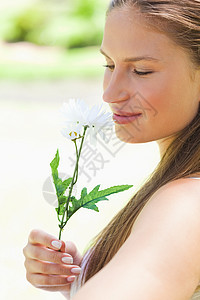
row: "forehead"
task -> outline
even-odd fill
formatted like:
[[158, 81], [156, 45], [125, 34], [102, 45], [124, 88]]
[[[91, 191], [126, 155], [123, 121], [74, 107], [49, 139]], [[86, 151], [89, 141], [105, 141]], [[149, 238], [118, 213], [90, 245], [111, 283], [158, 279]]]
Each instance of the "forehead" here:
[[104, 35], [102, 45], [102, 49], [111, 57], [109, 54], [111, 54], [115, 56], [119, 55], [121, 56], [144, 55], [154, 56], [159, 59], [164, 61], [177, 55], [180, 55], [181, 49], [178, 45], [173, 42], [167, 35], [159, 31], [152, 28], [145, 20], [142, 16], [135, 12], [131, 9], [118, 8], [112, 10], [109, 14], [106, 20]]

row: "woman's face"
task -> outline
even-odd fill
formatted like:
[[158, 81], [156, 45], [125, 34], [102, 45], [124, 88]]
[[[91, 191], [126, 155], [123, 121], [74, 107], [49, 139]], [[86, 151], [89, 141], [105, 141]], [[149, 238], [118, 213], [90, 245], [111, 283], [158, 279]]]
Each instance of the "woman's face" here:
[[[165, 35], [146, 26], [144, 22], [131, 11], [126, 9], [116, 9], [112, 10], [107, 18], [105, 28], [104, 36], [101, 48], [101, 52], [105, 55], [107, 66], [104, 77], [104, 89], [103, 100], [108, 103], [114, 114], [116, 135], [123, 141], [133, 143], [142, 143], [152, 141], [160, 141], [172, 138], [189, 123], [190, 123], [197, 113], [200, 99], [200, 71], [195, 71], [193, 80], [191, 77], [192, 66], [190, 60], [185, 51], [184, 51]], [[148, 55], [149, 59], [145, 58], [140, 60], [136, 57], [147, 57]], [[139, 117], [133, 117], [137, 113], [141, 113]], [[136, 72], [147, 72], [147, 75]]]

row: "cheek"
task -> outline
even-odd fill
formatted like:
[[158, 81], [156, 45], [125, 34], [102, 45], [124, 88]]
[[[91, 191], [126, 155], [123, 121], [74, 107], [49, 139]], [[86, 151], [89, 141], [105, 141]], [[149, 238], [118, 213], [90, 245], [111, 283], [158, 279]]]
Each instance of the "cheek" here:
[[172, 105], [173, 107], [179, 104], [175, 101], [179, 95], [178, 96], [179, 91], [177, 89], [171, 81], [171, 79], [164, 78], [161, 80], [155, 80], [153, 83], [152, 81], [150, 85], [145, 91], [145, 97], [150, 103], [158, 112], [158, 113], [163, 111], [166, 113], [171, 107]]
[[148, 88], [146, 97], [157, 110], [161, 112], [173, 114], [178, 113], [176, 112], [183, 113], [189, 109], [188, 105], [190, 102], [189, 100], [193, 97], [191, 93], [190, 83], [187, 77], [183, 76], [183, 72], [181, 73], [182, 70], [177, 69], [177, 72], [173, 72], [173, 70], [167, 71], [160, 74], [158, 80], [156, 80], [149, 85]]
[[159, 84], [151, 83], [151, 87], [146, 90], [146, 98], [154, 109], [157, 111], [157, 115], [154, 117], [151, 113], [147, 111], [147, 122], [150, 122], [152, 128], [158, 128], [158, 123], [160, 129], [166, 136], [177, 132], [185, 127], [192, 120], [196, 113], [196, 107], [193, 105], [191, 105], [193, 95], [191, 94], [191, 90], [188, 86], [189, 82], [184, 79], [183, 76], [177, 79], [177, 75], [175, 78], [166, 76], [161, 80], [160, 79]]

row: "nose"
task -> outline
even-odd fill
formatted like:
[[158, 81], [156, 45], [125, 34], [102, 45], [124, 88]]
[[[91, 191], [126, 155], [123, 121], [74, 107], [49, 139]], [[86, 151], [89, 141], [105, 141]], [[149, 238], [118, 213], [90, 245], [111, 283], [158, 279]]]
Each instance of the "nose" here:
[[105, 74], [104, 79], [104, 87], [103, 100], [108, 103], [113, 103], [128, 100], [130, 95], [129, 96], [128, 85], [128, 79], [121, 73], [115, 69], [111, 74]]

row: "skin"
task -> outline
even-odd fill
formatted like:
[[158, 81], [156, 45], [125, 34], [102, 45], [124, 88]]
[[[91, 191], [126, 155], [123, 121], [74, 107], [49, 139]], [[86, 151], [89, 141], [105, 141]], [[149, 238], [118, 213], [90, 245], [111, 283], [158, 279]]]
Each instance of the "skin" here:
[[[142, 111], [142, 116], [138, 120], [128, 124], [115, 124], [116, 132], [121, 140], [131, 143], [143, 143], [153, 141], [157, 141], [162, 156], [170, 142], [175, 138], [176, 134], [186, 126], [196, 115], [200, 100], [200, 72], [193, 69], [188, 54], [165, 35], [157, 31], [150, 29], [140, 17], [125, 9], [115, 9], [109, 15], [106, 22], [104, 36], [101, 48], [106, 55], [107, 64], [113, 67], [106, 68], [103, 85], [104, 91], [103, 100], [109, 104], [113, 112], [121, 110], [128, 112]], [[146, 300], [148, 295], [148, 300], [185, 300], [190, 298], [200, 280], [200, 207], [199, 198], [200, 190], [199, 181], [190, 179], [180, 179], [165, 185], [154, 194], [139, 216], [128, 239], [108, 265], [86, 283], [75, 296], [73, 300], [112, 300], [132, 299], [134, 294], [134, 300]], [[62, 243], [60, 250], [53, 248], [51, 242], [57, 238], [39, 230], [33, 230], [30, 234], [28, 242], [24, 249], [26, 271], [28, 281], [36, 287], [50, 291], [61, 291], [65, 297], [69, 299], [70, 284], [67, 279], [72, 276], [71, 268], [80, 266], [82, 258], [76, 247], [72, 242]], [[151, 61], [125, 62], [123, 59], [143, 55], [148, 55], [160, 61]], [[73, 265], [63, 263], [61, 259], [70, 255], [74, 260]], [[154, 73], [143, 76], [134, 73], [135, 69], [139, 71], [153, 71]], [[137, 92], [140, 96], [139, 100], [134, 96]]]
[[[128, 112], [142, 112], [142, 117], [128, 124], [116, 124], [115, 127], [117, 136], [123, 141], [131, 143], [144, 143], [152, 141], [156, 141], [160, 148], [161, 157], [162, 156], [170, 142], [174, 139], [176, 134], [192, 121], [197, 113], [200, 100], [200, 70], [196, 71], [192, 69], [190, 58], [187, 53], [164, 34], [157, 32], [144, 24], [140, 17], [132, 14], [135, 12], [124, 9], [114, 9], [107, 18], [101, 50], [106, 54], [106, 61], [109, 66], [105, 72], [103, 87], [104, 91], [103, 100], [109, 104], [112, 111], [120, 110]], [[126, 58], [146, 55], [157, 59], [160, 61], [148, 61], [144, 60], [136, 62], [124, 62]], [[143, 76], [137, 75], [134, 70], [142, 72], [150, 71], [154, 73]], [[194, 81], [191, 77], [192, 72], [194, 76]], [[134, 95], [140, 93], [139, 98]]]
[[[25, 257], [25, 261], [26, 275], [28, 281], [34, 286], [41, 289], [49, 291], [60, 291], [68, 299], [70, 294], [70, 290], [71, 284], [80, 273], [76, 274], [71, 272], [72, 268], [80, 269], [80, 266], [82, 258], [81, 254], [78, 251], [74, 243], [70, 241], [66, 242], [61, 241], [61, 248], [56, 248], [52, 246], [52, 242], [55, 241], [59, 242], [59, 240], [53, 236], [41, 230], [32, 230], [29, 236], [27, 245], [24, 247], [23, 252]], [[73, 259], [73, 263], [65, 263], [61, 260], [65, 257]]]
[[[130, 235], [123, 245], [109, 263], [87, 282], [83, 286], [76, 294], [73, 300], [108, 300], [112, 299], [119, 300], [186, 300], [190, 300], [200, 280], [200, 200], [199, 202], [200, 189], [199, 180], [187, 179], [181, 179], [170, 183], [160, 188], [148, 202], [138, 217]], [[188, 196], [188, 189], [190, 193]]]

